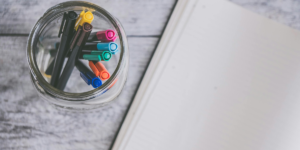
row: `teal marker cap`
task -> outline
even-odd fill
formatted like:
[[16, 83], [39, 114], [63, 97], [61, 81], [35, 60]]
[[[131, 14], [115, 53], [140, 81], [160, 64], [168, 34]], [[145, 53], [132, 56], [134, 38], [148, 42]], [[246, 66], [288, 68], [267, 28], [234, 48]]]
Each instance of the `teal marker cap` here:
[[89, 60], [100, 61], [101, 61], [101, 59], [100, 55], [96, 55], [84, 54], [83, 57], [83, 59]]

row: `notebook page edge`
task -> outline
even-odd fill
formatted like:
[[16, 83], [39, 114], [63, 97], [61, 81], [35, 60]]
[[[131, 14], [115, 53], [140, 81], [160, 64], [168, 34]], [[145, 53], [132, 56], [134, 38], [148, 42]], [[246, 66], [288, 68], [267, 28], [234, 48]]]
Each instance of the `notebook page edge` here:
[[149, 88], [151, 80], [153, 80], [153, 74], [156, 73], [156, 70], [159, 63], [162, 63], [161, 57], [164, 55], [165, 49], [174, 39], [177, 36], [172, 36], [175, 32], [184, 27], [184, 21], [188, 18], [187, 16], [186, 18], [182, 17], [183, 12], [184, 14], [192, 12], [192, 9], [188, 11], [187, 10], [195, 5], [198, 0], [178, 0], [172, 15], [164, 33], [163, 34], [161, 39], [155, 52], [143, 79], [136, 95], [133, 101], [132, 105], [127, 114], [124, 123], [123, 123], [119, 133], [115, 142], [113, 145], [112, 150], [121, 150], [126, 144], [131, 133], [134, 129], [133, 124], [135, 124], [138, 120], [138, 119], [134, 121], [134, 118], [136, 118], [136, 112], [138, 108], [145, 104], [141, 104], [145, 94]]

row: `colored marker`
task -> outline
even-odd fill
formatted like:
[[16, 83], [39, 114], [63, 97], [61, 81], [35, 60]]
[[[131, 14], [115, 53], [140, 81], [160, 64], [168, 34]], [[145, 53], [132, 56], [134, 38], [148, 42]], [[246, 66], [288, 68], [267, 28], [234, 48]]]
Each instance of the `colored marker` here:
[[88, 39], [88, 41], [94, 41], [109, 42], [113, 42], [117, 39], [116, 32], [113, 30], [106, 30], [104, 31], [100, 31], [91, 33], [91, 34]]
[[61, 90], [65, 90], [64, 89], [71, 74], [75, 65], [75, 63], [78, 57], [78, 52], [82, 51], [83, 46], [81, 45], [85, 45], [85, 43], [93, 27], [92, 25], [88, 23], [84, 23], [83, 26], [79, 26], [79, 27], [74, 36], [73, 40], [70, 45], [71, 53], [67, 62], [65, 66], [61, 76], [60, 75], [59, 81], [57, 85], [57, 88]]
[[[109, 51], [102, 51], [94, 50], [96, 51], [90, 50], [83, 50], [78, 54], [78, 58], [81, 59], [91, 60], [100, 61], [109, 61], [111, 59], [112, 55]], [[52, 74], [52, 69], [50, 72], [49, 68], [52, 64], [53, 65], [52, 63], [54, 63], [53, 60], [47, 69], [49, 73], [51, 72]], [[68, 53], [66, 57], [69, 57], [70, 53], [69, 55]], [[56, 55], [56, 52], [52, 52], [55, 53]]]
[[80, 75], [83, 80], [89, 85], [91, 84], [94, 88], [97, 88], [102, 85], [102, 81], [87, 67], [79, 60], [77, 60], [76, 63], [76, 68], [80, 71]]
[[112, 55], [109, 51], [93, 51], [89, 54], [94, 55], [99, 55], [100, 56], [102, 61], [109, 61], [111, 59]]
[[110, 74], [109, 73], [105, 67], [101, 62], [91, 61], [89, 61], [89, 65], [90, 67], [94, 72], [96, 74], [98, 74], [98, 73], [93, 70], [95, 69], [96, 67], [99, 73], [99, 76], [101, 80], [106, 80], [110, 78]]
[[62, 33], [61, 41], [59, 47], [58, 51], [55, 58], [54, 63], [51, 80], [50, 83], [52, 86], [56, 87], [58, 82], [61, 71], [63, 66], [64, 60], [69, 48], [69, 44], [72, 38], [74, 33], [74, 29], [73, 28], [75, 24], [76, 19], [78, 15], [73, 11], [69, 11], [67, 15], [67, 13], [64, 13], [63, 19], [61, 25], [58, 36], [59, 38]]
[[100, 61], [101, 61], [101, 59], [100, 55], [94, 55], [88, 54], [84, 54], [83, 57], [83, 59], [89, 60]]
[[111, 52], [113, 54], [114, 54], [118, 51], [118, 47], [117, 43], [113, 42], [109, 42], [111, 43], [86, 43], [86, 44], [83, 49], [86, 50], [98, 50], [103, 51], [107, 50]]
[[94, 17], [92, 13], [93, 12], [87, 11], [88, 12], [82, 11], [76, 21], [75, 28], [76, 32], [79, 26], [83, 26], [84, 23], [88, 23], [91, 24], [92, 20], [93, 22]]
[[89, 66], [97, 77], [99, 77], [100, 73], [97, 68], [93, 62], [94, 61], [89, 61]]

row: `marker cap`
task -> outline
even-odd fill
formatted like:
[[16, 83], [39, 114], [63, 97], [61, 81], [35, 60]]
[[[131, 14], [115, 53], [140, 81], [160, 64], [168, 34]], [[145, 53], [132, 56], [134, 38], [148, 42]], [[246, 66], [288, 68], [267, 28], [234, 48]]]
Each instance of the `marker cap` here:
[[113, 30], [107, 30], [103, 31], [100, 31], [96, 33], [97, 39], [101, 41], [102, 42], [113, 42], [115, 41], [117, 37], [116, 36], [116, 32]]
[[110, 74], [109, 73], [105, 67], [101, 62], [96, 62], [95, 65], [100, 73], [99, 76], [101, 80], [106, 80], [110, 78]]
[[80, 75], [83, 80], [89, 85], [91, 84], [94, 88], [97, 88], [102, 85], [102, 81], [98, 78], [91, 74], [89, 72], [85, 73], [80, 72]]
[[79, 71], [80, 71], [80, 75], [83, 80], [89, 85], [92, 84], [93, 87], [96, 88], [97, 88], [102, 85], [102, 81], [86, 66], [80, 61], [79, 60], [76, 62], [76, 66]]
[[93, 21], [94, 17], [92, 13], [93, 12], [87, 11], [88, 12], [82, 11], [76, 21], [75, 28], [76, 31], [80, 25], [81, 26], [85, 23], [91, 23]]
[[91, 51], [91, 53], [89, 54], [94, 55], [100, 55], [101, 56], [101, 60], [104, 61], [109, 61], [111, 59], [112, 55], [109, 51]]
[[83, 57], [83, 59], [89, 60], [100, 61], [101, 61], [101, 57], [102, 56], [98, 55], [84, 54]]
[[116, 43], [112, 42], [110, 42], [109, 46], [110, 44], [110, 51], [114, 51], [117, 50], [118, 46]]
[[98, 78], [94, 78], [92, 81], [92, 86], [95, 88], [97, 88], [102, 85], [102, 81]]
[[90, 72], [87, 72], [86, 75], [91, 79], [91, 83], [94, 88], [97, 88], [102, 85], [102, 81], [97, 77], [95, 77], [95, 75]]
[[103, 57], [101, 58], [105, 61], [109, 61], [111, 59], [112, 55], [109, 51], [104, 51], [101, 56]]
[[116, 53], [118, 48], [118, 44], [114, 42], [109, 42], [111, 43], [98, 43], [97, 45], [97, 49], [100, 50], [109, 50], [112, 54]]

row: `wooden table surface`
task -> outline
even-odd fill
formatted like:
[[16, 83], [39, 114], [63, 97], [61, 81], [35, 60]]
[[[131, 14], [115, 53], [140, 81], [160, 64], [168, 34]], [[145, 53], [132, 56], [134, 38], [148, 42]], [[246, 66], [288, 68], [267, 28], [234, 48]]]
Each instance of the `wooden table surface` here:
[[[70, 150], [108, 150], [115, 136], [125, 112], [136, 91], [148, 64], [161, 35], [168, 18], [175, 3], [175, 0], [153, 0], [149, 1], [143, 0], [87, 0], [106, 9], [119, 19], [123, 25], [128, 36], [130, 52], [130, 63], [128, 79], [122, 92], [118, 98], [111, 104], [102, 108], [90, 111], [82, 112], [69, 112], [56, 109], [40, 98], [31, 83], [29, 76], [29, 71], [25, 54], [27, 38], [30, 30], [40, 16], [50, 7], [64, 1], [58, 0], [33, 0], [29, 1], [13, 0], [0, 0], [0, 14], [1, 18], [0, 23], [0, 70], [0, 150], [7, 150], [23, 149], [28, 150]], [[230, 0], [233, 2], [249, 10], [260, 14], [276, 21], [300, 30], [300, 1], [294, 0]]]

